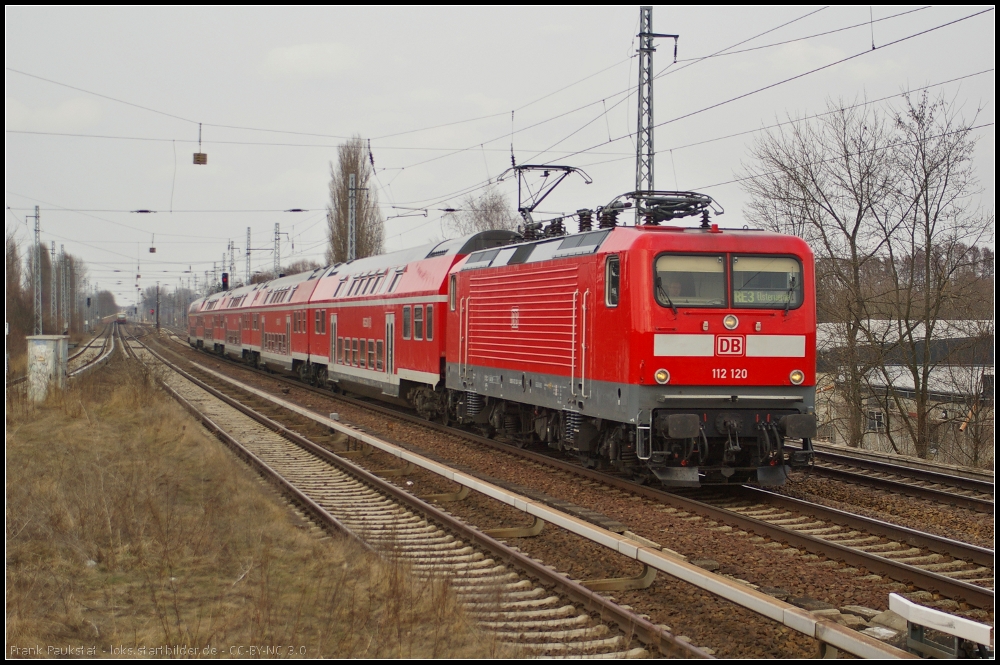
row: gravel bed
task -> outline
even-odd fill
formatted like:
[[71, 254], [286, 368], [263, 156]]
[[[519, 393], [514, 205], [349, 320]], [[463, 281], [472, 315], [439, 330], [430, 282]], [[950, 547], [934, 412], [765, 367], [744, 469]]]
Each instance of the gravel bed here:
[[[342, 419], [495, 478], [528, 486], [552, 496], [591, 508], [627, 525], [634, 532], [691, 558], [714, 560], [719, 573], [748, 582], [780, 598], [807, 596], [836, 606], [861, 605], [880, 610], [887, 609], [888, 593], [914, 591], [913, 587], [876, 576], [702, 518], [677, 511], [657, 503], [499, 452], [482, 448], [456, 436], [448, 436], [406, 423], [388, 421], [384, 416], [298, 388], [276, 385], [269, 378], [191, 351], [181, 353], [261, 389], [284, 393], [281, 397], [323, 412], [338, 411]], [[614, 593], [616, 600], [650, 616], [651, 621], [669, 626], [673, 633], [689, 637], [694, 644], [713, 648], [719, 657], [815, 657], [817, 642], [662, 573], [648, 590]], [[549, 526], [537, 537], [507, 541], [577, 579], [635, 576], [641, 572], [638, 563]], [[464, 501], [442, 505], [452, 513], [483, 528], [519, 525], [530, 521], [520, 512], [474, 494]], [[420, 494], [454, 491], [455, 487], [432, 474], [419, 470], [395, 481]], [[373, 469], [400, 466], [397, 459], [377, 452], [370, 456], [353, 460]], [[992, 612], [958, 612], [992, 624]], [[799, 488], [820, 479], [811, 478], [790, 487]], [[168, 347], [179, 352], [179, 344]]]

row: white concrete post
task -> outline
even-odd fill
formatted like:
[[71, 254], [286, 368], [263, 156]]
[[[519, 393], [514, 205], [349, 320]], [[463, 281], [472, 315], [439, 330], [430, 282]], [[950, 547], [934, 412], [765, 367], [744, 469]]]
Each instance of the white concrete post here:
[[68, 352], [68, 336], [60, 335], [40, 335], [27, 337], [28, 349], [28, 393], [29, 401], [36, 403], [44, 401], [51, 387], [63, 389], [66, 384]]

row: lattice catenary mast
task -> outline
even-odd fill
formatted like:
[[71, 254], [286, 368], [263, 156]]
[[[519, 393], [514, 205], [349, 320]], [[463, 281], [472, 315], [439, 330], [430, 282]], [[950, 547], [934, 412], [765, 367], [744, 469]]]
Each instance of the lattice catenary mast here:
[[[674, 58], [676, 62], [678, 35], [652, 33], [652, 6], [640, 6], [640, 14], [638, 88], [636, 158], [636, 194], [654, 192], [654, 158], [653, 87], [653, 53], [655, 49], [653, 45], [653, 38], [674, 38]], [[643, 208], [640, 201], [639, 208]]]
[[43, 334], [42, 290], [41, 254], [39, 206], [35, 206], [34, 223], [34, 235], [35, 246], [33, 278], [34, 288], [33, 300], [34, 318], [34, 334], [39, 335]]

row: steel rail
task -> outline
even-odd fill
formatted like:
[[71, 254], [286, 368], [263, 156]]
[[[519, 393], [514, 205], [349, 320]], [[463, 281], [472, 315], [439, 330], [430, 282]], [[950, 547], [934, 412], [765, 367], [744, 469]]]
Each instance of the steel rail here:
[[[230, 435], [207, 415], [199, 411], [197, 407], [161, 379], [157, 382], [176, 401], [238, 455], [253, 467], [267, 480], [288, 494], [314, 516], [318, 522], [354, 540], [370, 551], [374, 552], [373, 548], [350, 529], [297, 488], [261, 459]], [[182, 376], [202, 388], [211, 392], [214, 396], [219, 397], [214, 391], [189, 375], [160, 358], [162, 362]], [[128, 356], [137, 361], [142, 361], [122, 336], [123, 345]], [[254, 417], [249, 410], [239, 409], [248, 416]]]
[[117, 328], [117, 323], [112, 323], [112, 331], [105, 337], [98, 355], [93, 358], [74, 370], [67, 373], [67, 378], [72, 378], [97, 365], [107, 360], [114, 353], [114, 335]]
[[[995, 500], [959, 494], [946, 490], [916, 485], [900, 480], [881, 478], [845, 469], [839, 469], [826, 466], [817, 465], [811, 468], [812, 473], [892, 491], [911, 496], [932, 500], [983, 513], [993, 513], [995, 508]], [[887, 464], [873, 463], [888, 468], [884, 470], [870, 466], [867, 460], [857, 464], [853, 461], [844, 463], [859, 467], [911, 478], [918, 481], [922, 480], [944, 484], [954, 484], [960, 489], [969, 489], [960, 485], [970, 482], [980, 482], [955, 476], [948, 476], [928, 471], [922, 471], [918, 474], [911, 474], [909, 467], [896, 467]], [[947, 479], [934, 481], [927, 480], [930, 474]], [[817, 453], [818, 459], [823, 459], [825, 455]], [[987, 493], [992, 494], [992, 483]], [[986, 493], [985, 489], [974, 490]]]
[[835, 523], [857, 529], [861, 529], [873, 534], [904, 542], [910, 545], [972, 561], [980, 565], [993, 566], [995, 561], [995, 551], [990, 549], [901, 526], [783, 495], [768, 490], [750, 486], [745, 486], [737, 490], [753, 496], [763, 496], [768, 503], [803, 512], [809, 512]]

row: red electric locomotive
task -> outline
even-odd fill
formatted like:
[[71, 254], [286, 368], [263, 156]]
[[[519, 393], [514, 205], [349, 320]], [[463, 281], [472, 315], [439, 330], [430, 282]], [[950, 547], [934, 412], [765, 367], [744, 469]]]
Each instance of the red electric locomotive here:
[[[595, 463], [607, 463], [623, 470], [647, 468], [667, 486], [688, 486], [757, 480], [764, 484], [782, 484], [788, 463], [805, 463], [815, 427], [815, 318], [812, 252], [800, 238], [756, 231], [642, 225], [601, 229], [473, 253], [450, 275], [446, 384], [455, 396], [455, 418], [521, 441], [539, 440], [555, 448], [572, 450]], [[787, 455], [782, 447], [785, 437], [805, 438], [807, 452]]]

